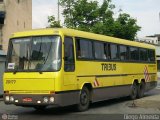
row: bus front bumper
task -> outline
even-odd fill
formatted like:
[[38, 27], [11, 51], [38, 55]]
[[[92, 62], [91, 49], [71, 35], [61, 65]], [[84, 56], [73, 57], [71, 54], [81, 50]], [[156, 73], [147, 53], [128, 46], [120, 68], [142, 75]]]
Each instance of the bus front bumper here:
[[46, 106], [50, 105], [57, 106], [65, 106], [75, 104], [79, 103], [78, 102], [78, 98], [79, 92], [73, 92], [70, 94], [71, 93], [65, 94], [66, 93], [56, 94], [51, 95], [49, 94], [43, 94], [45, 95], [39, 94], [4, 94], [4, 96], [3, 96], [5, 104], [14, 104], [18, 106], [33, 106], [37, 105], [35, 106], [41, 105]]

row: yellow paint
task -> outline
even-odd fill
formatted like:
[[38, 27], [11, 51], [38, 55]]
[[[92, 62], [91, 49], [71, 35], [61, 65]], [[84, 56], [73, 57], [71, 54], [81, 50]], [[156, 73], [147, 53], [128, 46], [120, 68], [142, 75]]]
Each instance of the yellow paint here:
[[[144, 76], [143, 74], [145, 65], [147, 65], [149, 73], [157, 73], [157, 71], [156, 64], [133, 63], [117, 62], [109, 62], [81, 61], [76, 61], [75, 64], [75, 72], [64, 72], [64, 63], [63, 59], [62, 60], [62, 66], [60, 71], [56, 72], [44, 72], [41, 74], [38, 72], [17, 72], [16, 74], [10, 73], [4, 73], [4, 91], [10, 91], [10, 93], [18, 94], [22, 93], [29, 94], [29, 93], [36, 94], [49, 94], [50, 91], [56, 91], [54, 92], [61, 91], [74, 90], [78, 90], [82, 89], [82, 88], [85, 83], [89, 83], [91, 84], [93, 88], [104, 87], [121, 85], [125, 85], [132, 84], [135, 79], [137, 79], [140, 83], [143, 78], [144, 80]], [[125, 40], [120, 39], [91, 33], [83, 32], [75, 30], [67, 29], [38, 29], [40, 30], [35, 30], [23, 32], [21, 32], [13, 34], [11, 38], [23, 37], [32, 36], [55, 35], [60, 35], [62, 39], [62, 43], [64, 40], [64, 36], [72, 36], [75, 42], [74, 36], [78, 37], [82, 37], [92, 39], [104, 41], [108, 42], [112, 42], [122, 44], [135, 46], [152, 49], [155, 49], [155, 47], [151, 45]], [[104, 63], [116, 64], [117, 68], [116, 71], [102, 71], [102, 67], [101, 64]], [[15, 84], [7, 84], [6, 80], [16, 80]], [[94, 82], [96, 78], [99, 83], [99, 86], [94, 86]], [[157, 80], [157, 76], [152, 74], [151, 78], [156, 81]], [[120, 75], [123, 74], [122, 76], [111, 76], [114, 75]], [[62, 59], [65, 54], [62, 52]], [[62, 50], [63, 52], [64, 50], [64, 46], [62, 46]], [[132, 75], [134, 74], [139, 74], [137, 75]], [[75, 49], [75, 44], [74, 47]], [[102, 77], [97, 77], [100, 76]]]

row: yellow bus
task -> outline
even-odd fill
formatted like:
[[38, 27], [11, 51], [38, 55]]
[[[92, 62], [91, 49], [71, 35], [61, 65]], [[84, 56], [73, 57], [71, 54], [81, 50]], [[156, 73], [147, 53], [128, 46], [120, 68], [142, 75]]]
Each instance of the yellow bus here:
[[157, 83], [157, 67], [155, 57], [155, 47], [151, 45], [122, 39], [75, 30], [63, 28], [57, 29], [49, 28], [47, 29], [40, 29], [15, 33], [11, 36], [9, 44], [6, 65], [6, 70], [4, 74], [4, 102], [7, 104], [14, 104], [18, 106], [31, 107], [38, 109], [43, 109], [48, 106], [61, 106], [76, 105], [77, 110], [82, 111], [89, 109], [89, 103], [126, 96], [129, 96], [134, 99], [143, 97], [145, 92], [156, 87]]

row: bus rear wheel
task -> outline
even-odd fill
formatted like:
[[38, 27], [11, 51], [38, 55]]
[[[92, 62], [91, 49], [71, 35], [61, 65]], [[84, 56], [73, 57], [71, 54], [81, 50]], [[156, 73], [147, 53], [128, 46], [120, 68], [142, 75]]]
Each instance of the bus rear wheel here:
[[131, 87], [131, 92], [130, 97], [132, 100], [136, 99], [138, 92], [138, 87], [136, 83], [137, 82], [134, 82]]
[[81, 111], [85, 111], [86, 110], [89, 108], [90, 100], [90, 93], [87, 87], [84, 86], [80, 92], [79, 99], [79, 104], [78, 102], [76, 109], [77, 107], [77, 110], [81, 112]]
[[145, 83], [143, 81], [139, 84], [138, 88], [138, 92], [137, 96], [138, 98], [142, 98], [144, 96], [145, 88]]

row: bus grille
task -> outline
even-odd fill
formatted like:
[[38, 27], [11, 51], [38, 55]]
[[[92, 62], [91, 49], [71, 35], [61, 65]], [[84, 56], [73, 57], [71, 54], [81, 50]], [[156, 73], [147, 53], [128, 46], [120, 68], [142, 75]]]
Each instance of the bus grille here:
[[27, 91], [9, 91], [9, 94], [49, 94], [51, 92], [49, 91], [41, 90], [31, 91], [25, 90]]

